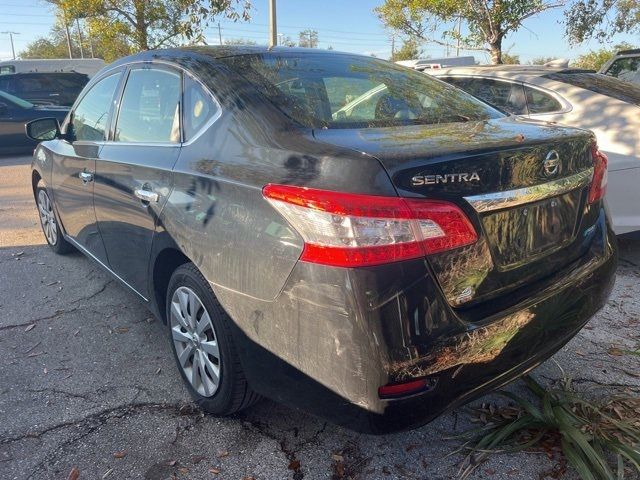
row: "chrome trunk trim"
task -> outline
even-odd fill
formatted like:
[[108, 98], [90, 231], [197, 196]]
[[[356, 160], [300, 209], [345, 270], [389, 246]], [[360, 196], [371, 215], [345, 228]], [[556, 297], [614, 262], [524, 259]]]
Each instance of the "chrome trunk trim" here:
[[529, 203], [560, 195], [568, 192], [588, 185], [593, 177], [594, 168], [590, 168], [579, 173], [542, 184], [507, 191], [463, 197], [479, 213], [488, 212], [516, 206]]

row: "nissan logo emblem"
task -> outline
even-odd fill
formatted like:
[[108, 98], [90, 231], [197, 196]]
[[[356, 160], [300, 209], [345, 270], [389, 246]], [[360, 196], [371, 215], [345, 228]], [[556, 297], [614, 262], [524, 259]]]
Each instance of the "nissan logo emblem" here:
[[559, 155], [555, 150], [551, 150], [547, 155], [545, 159], [543, 164], [544, 170], [545, 175], [549, 177], [557, 175], [559, 173], [561, 165]]

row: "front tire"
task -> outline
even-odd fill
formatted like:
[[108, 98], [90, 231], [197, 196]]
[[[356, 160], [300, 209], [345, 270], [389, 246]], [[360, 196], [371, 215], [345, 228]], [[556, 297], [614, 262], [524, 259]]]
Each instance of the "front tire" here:
[[36, 188], [35, 196], [41, 225], [43, 233], [48, 244], [55, 253], [60, 254], [65, 254], [73, 251], [73, 247], [70, 243], [66, 241], [62, 233], [61, 228], [53, 207], [53, 203], [46, 188], [41, 181]]
[[239, 360], [230, 330], [231, 320], [219, 304], [208, 283], [192, 263], [187, 263], [177, 268], [170, 279], [166, 301], [166, 315], [172, 348], [178, 368], [190, 394], [199, 407], [208, 412], [217, 415], [229, 415], [245, 408], [256, 402], [260, 398], [250, 388], [247, 382]]

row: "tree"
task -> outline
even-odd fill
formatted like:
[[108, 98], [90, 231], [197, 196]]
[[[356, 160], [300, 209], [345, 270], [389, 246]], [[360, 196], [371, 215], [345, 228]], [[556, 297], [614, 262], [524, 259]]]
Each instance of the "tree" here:
[[224, 44], [229, 45], [257, 45], [257, 42], [253, 40], [242, 38], [234, 38], [232, 39], [226, 39], [224, 40]]
[[[546, 10], [563, 6], [563, 0], [533, 0], [385, 0], [384, 4], [374, 10], [386, 26], [421, 40], [455, 48], [454, 42], [459, 40], [463, 49], [486, 51], [491, 54], [492, 64], [502, 64], [502, 42], [507, 34], [517, 31], [525, 20]], [[460, 20], [465, 23], [469, 33], [464, 35], [460, 34], [457, 29], [446, 30], [441, 39], [433, 38], [433, 33], [444, 24], [451, 24]]]
[[608, 49], [606, 48], [602, 48], [598, 50], [591, 51], [578, 57], [572, 64], [573, 67], [594, 70], [598, 71], [600, 68], [620, 50], [633, 48], [633, 46], [627, 43], [616, 44], [613, 48]]
[[520, 64], [520, 59], [519, 55], [514, 55], [507, 53], [509, 52], [506, 52], [502, 53], [502, 63], [505, 64]]
[[295, 41], [291, 39], [292, 38], [288, 36], [284, 36], [279, 40], [279, 44], [280, 46], [291, 47], [295, 47], [296, 45]]
[[318, 33], [316, 30], [308, 29], [299, 33], [299, 43], [298, 43], [300, 47], [313, 48], [318, 48]]
[[[73, 57], [77, 58], [81, 56], [79, 37], [82, 38], [82, 50], [86, 56], [91, 56], [92, 51], [94, 58], [102, 58], [108, 63], [122, 56], [130, 55], [133, 51], [133, 46], [122, 33], [118, 31], [117, 25], [109, 29], [105, 29], [91, 22], [80, 22], [81, 30], [81, 35], [77, 36], [77, 30], [71, 35], [71, 49]], [[68, 58], [69, 55], [65, 30], [62, 21], [58, 19], [47, 36], [38, 38], [26, 46], [20, 54], [20, 58]]]
[[592, 38], [602, 41], [610, 40], [613, 35], [620, 33], [640, 33], [640, 0], [577, 0], [565, 12], [565, 24], [566, 34], [572, 44], [576, 44]]
[[115, 28], [129, 35], [136, 50], [144, 50], [179, 44], [182, 37], [196, 43], [204, 39], [203, 30], [216, 15], [224, 15], [232, 20], [249, 19], [250, 0], [158, 0], [46, 0], [61, 8], [68, 21], [78, 18], [89, 19], [96, 22], [105, 29]]
[[543, 57], [536, 57], [532, 59], [529, 63], [531, 65], [543, 65], [556, 59], [555, 57], [547, 57], [541, 56]]
[[393, 52], [391, 60], [396, 61], [417, 59], [422, 55], [422, 51], [419, 47], [419, 42], [414, 38], [408, 38], [397, 51]]

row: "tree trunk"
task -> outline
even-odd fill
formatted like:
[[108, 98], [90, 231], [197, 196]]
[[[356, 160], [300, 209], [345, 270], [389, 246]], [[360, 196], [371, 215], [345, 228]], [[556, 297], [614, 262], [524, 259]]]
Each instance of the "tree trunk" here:
[[145, 10], [145, 1], [138, 0], [134, 2], [135, 14], [136, 25], [135, 26], [137, 43], [140, 50], [149, 50], [147, 28]]
[[489, 48], [491, 59], [492, 64], [503, 64], [502, 57], [502, 49], [501, 51], [502, 43], [502, 39], [489, 43]]

